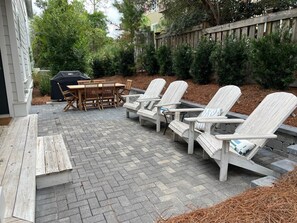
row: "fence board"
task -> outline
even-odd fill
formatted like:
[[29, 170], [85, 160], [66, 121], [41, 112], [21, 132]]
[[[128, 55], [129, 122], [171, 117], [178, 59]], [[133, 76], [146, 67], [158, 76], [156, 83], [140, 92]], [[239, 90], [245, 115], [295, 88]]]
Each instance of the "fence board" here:
[[256, 25], [253, 25], [249, 27], [249, 36], [248, 34], [249, 38], [254, 39], [255, 39], [256, 27]]
[[297, 18], [294, 18], [292, 22], [292, 40], [296, 42], [297, 42]]
[[265, 24], [263, 23], [258, 25], [257, 39], [263, 37], [264, 33], [264, 28]]
[[183, 43], [187, 43], [193, 47], [197, 46], [198, 42], [201, 40], [202, 36], [205, 36], [219, 42], [225, 40], [227, 36], [233, 34], [239, 38], [248, 37], [252, 39], [256, 38], [260, 38], [277, 30], [280, 25], [283, 27], [287, 27], [291, 29], [293, 34], [292, 39], [297, 41], [297, 8], [295, 9], [268, 14], [264, 16], [253, 18], [236, 22], [213, 27], [205, 28], [205, 24], [200, 25], [188, 30], [181, 34], [171, 36], [165, 35], [159, 35], [155, 37], [157, 49], [162, 45], [166, 45], [170, 46], [174, 48]]

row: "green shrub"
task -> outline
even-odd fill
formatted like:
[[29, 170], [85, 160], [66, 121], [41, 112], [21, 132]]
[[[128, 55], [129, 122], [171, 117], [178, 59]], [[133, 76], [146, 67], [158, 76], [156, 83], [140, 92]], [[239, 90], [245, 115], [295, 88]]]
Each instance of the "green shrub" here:
[[92, 66], [93, 74], [94, 78], [99, 78], [105, 76], [105, 72], [104, 65], [102, 60], [98, 58], [95, 58], [93, 61]]
[[42, 74], [41, 76], [40, 74], [40, 78], [39, 89], [41, 94], [44, 95], [50, 95], [51, 90], [49, 89], [51, 89], [50, 80], [52, 78], [50, 74]]
[[176, 76], [181, 79], [187, 79], [191, 77], [190, 73], [190, 69], [192, 61], [192, 51], [190, 46], [185, 44], [181, 44], [183, 45], [178, 46], [174, 53], [173, 58], [173, 69]]
[[150, 45], [145, 46], [143, 54], [143, 62], [144, 68], [148, 73], [150, 75], [157, 74], [159, 69], [156, 53], [154, 45], [150, 44]]
[[123, 75], [124, 76], [130, 76], [134, 74], [135, 72], [134, 52], [134, 48], [132, 47], [128, 47], [121, 49], [119, 52], [118, 58], [119, 60], [118, 69], [119, 67], [119, 73]]
[[93, 74], [94, 78], [100, 78], [104, 76], [113, 75], [115, 74], [114, 66], [115, 60], [108, 56], [103, 56], [101, 57], [100, 57], [93, 59], [92, 66]]
[[216, 50], [212, 53], [211, 58], [212, 63], [215, 67], [218, 77], [218, 81], [219, 85], [226, 85], [230, 84], [239, 85], [239, 86], [245, 83], [246, 70], [247, 66], [248, 58], [248, 43], [246, 39], [239, 40], [230, 36], [230, 37], [226, 38], [222, 45], [217, 45]]
[[288, 88], [289, 84], [294, 81], [294, 72], [297, 68], [297, 44], [291, 41], [291, 36], [288, 31], [283, 32], [279, 31], [252, 42], [251, 60], [253, 67], [253, 75], [255, 79], [261, 86], [265, 88], [284, 89]]
[[32, 76], [33, 81], [33, 85], [35, 88], [39, 88], [41, 76], [40, 77], [39, 72], [35, 69], [33, 69]]
[[212, 51], [215, 49], [215, 42], [208, 40], [204, 37], [199, 43], [195, 50], [193, 58], [193, 62], [191, 66], [191, 76], [193, 77], [194, 81], [199, 83], [200, 84], [207, 84], [211, 82], [211, 76], [213, 72], [213, 67], [210, 59]]
[[162, 75], [172, 75], [172, 58], [171, 49], [168, 47], [164, 45], [163, 45], [159, 47], [157, 51], [157, 56], [159, 67], [159, 73]]

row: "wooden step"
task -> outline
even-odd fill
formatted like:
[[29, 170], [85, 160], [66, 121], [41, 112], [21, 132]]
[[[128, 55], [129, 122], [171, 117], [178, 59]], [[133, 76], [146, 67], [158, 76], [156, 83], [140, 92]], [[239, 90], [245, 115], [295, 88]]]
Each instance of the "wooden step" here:
[[37, 138], [37, 152], [36, 171], [37, 189], [39, 189], [54, 186], [61, 184], [68, 183], [72, 181], [71, 173], [72, 167], [67, 151], [67, 149], [64, 143], [62, 135], [54, 135], [52, 136], [45, 136]]

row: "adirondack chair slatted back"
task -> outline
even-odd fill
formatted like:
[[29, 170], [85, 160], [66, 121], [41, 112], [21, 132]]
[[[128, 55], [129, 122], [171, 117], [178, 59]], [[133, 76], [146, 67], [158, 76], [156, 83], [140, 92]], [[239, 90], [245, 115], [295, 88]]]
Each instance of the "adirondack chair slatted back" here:
[[[181, 102], [180, 101], [186, 91], [188, 87], [188, 84], [184, 81], [175, 81], [171, 83], [165, 92], [160, 101], [158, 104], [168, 104]], [[177, 105], [171, 105], [167, 106], [165, 106], [163, 107], [170, 108], [176, 108]], [[157, 108], [154, 108], [153, 111], [157, 111]]]
[[166, 83], [166, 81], [165, 80], [161, 78], [157, 78], [157, 79], [152, 80], [146, 90], [144, 94], [144, 95], [148, 97], [151, 96], [151, 97], [155, 97], [159, 96], [159, 95], [164, 87]]
[[212, 98], [210, 102], [207, 104], [206, 108], [211, 108], [215, 109], [219, 108], [222, 109], [222, 114], [220, 115], [226, 115], [230, 110], [235, 103], [241, 95], [241, 91], [239, 87], [233, 85], [229, 85], [227, 86], [221, 87]]
[[[161, 93], [166, 83], [166, 81], [165, 80], [161, 78], [157, 78], [157, 79], [152, 80], [146, 90], [143, 96], [139, 98], [153, 98], [158, 97]], [[151, 110], [153, 107], [155, 103], [156, 102], [148, 102], [146, 105], [147, 109]]]
[[[293, 112], [297, 105], [297, 97], [291, 93], [279, 92], [277, 93], [273, 93], [265, 97], [261, 103], [257, 107], [248, 117], [243, 124], [239, 125], [234, 132], [241, 134], [246, 134], [257, 135], [273, 133], [277, 130], [282, 123], [287, 119], [289, 115]], [[247, 158], [250, 159], [256, 154], [260, 147], [266, 144], [267, 139], [254, 139], [250, 141], [256, 144], [256, 147], [248, 154]]]

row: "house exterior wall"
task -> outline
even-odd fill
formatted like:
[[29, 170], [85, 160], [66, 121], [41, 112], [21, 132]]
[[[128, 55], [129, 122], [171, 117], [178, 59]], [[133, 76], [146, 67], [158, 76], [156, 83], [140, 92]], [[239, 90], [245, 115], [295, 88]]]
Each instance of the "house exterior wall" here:
[[4, 0], [0, 2], [0, 44], [5, 81], [7, 90], [9, 109], [9, 116], [14, 117], [21, 116], [25, 116], [29, 113], [32, 97], [32, 89], [33, 83], [31, 73], [30, 47], [29, 28], [29, 23], [25, 1], [23, 0]]

